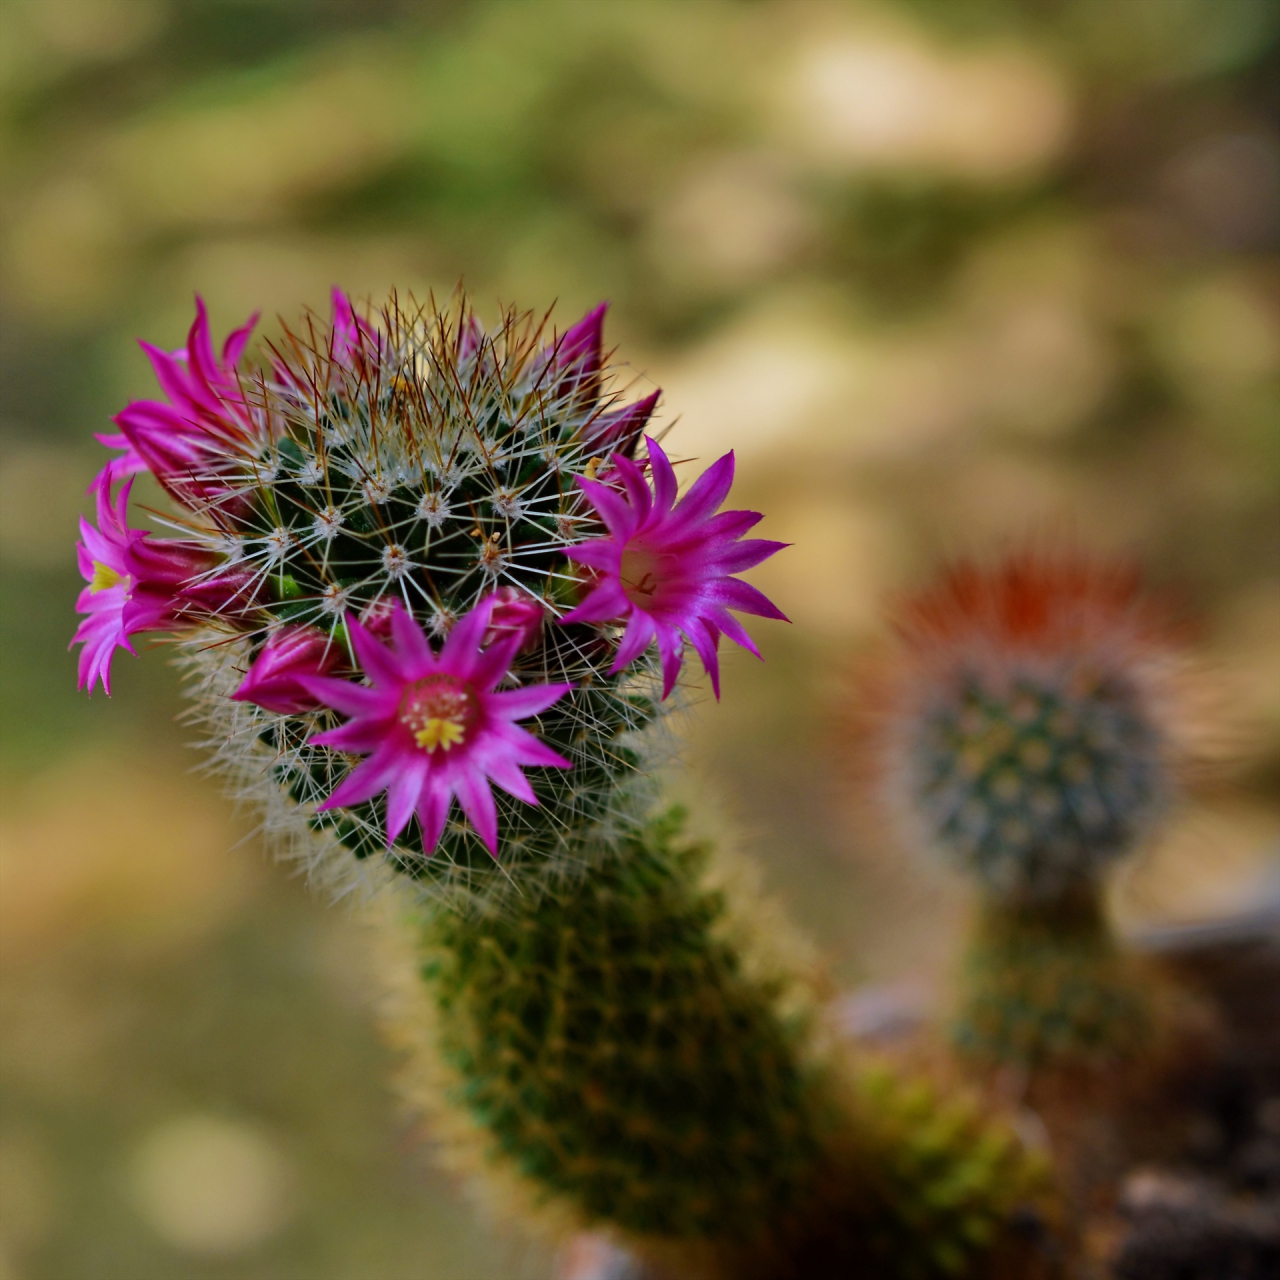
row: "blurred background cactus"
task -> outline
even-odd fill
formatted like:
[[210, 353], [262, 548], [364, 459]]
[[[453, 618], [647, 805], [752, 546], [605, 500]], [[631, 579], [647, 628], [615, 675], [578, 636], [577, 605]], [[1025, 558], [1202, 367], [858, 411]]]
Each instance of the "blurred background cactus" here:
[[769, 509], [771, 534], [798, 547], [752, 577], [798, 625], [761, 639], [769, 666], [727, 661], [717, 713], [692, 712], [689, 791], [723, 793], [766, 877], [846, 982], [893, 981], [934, 993], [949, 981], [970, 906], [961, 880], [888, 849], [852, 818], [826, 728], [831, 677], [878, 628], [879, 599], [945, 558], [1041, 527], [1087, 530], [1090, 546], [1136, 554], [1156, 583], [1182, 582], [1240, 720], [1225, 782], [1196, 790], [1148, 851], [1116, 871], [1108, 905], [1120, 931], [1230, 913], [1262, 896], [1274, 872], [1280, 727], [1274, 429], [1280, 349], [1273, 287], [1279, 205], [1275, 7], [1267, 0], [819, 3], [464, 3], [253, 0], [13, 0], [0, 11], [4, 122], [0, 465], [0, 776], [6, 791], [0, 919], [0, 1186], [3, 1265], [19, 1278], [418, 1275], [429, 1257], [434, 1278], [547, 1276], [550, 1254], [459, 1206], [457, 1189], [422, 1160], [387, 1095], [358, 928], [267, 868], [184, 766], [176, 678], [156, 653], [119, 661], [115, 698], [76, 696], [66, 617], [80, 582], [69, 546], [99, 454], [87, 437], [152, 380], [134, 336], [181, 345], [198, 283], [220, 334], [257, 306], [292, 317], [302, 300], [324, 315], [335, 280], [359, 296], [450, 291], [460, 275], [491, 316], [509, 299], [574, 317], [607, 296], [626, 357], [681, 409], [680, 448], [705, 463], [736, 446], [743, 505]]
[[956, 1037], [970, 1054], [1020, 1066], [1107, 1065], [1140, 1051], [1150, 1037], [1152, 1013], [1141, 981], [1114, 943], [1103, 898], [1109, 867], [1140, 848], [1174, 798], [1177, 773], [1186, 763], [1186, 663], [1169, 620], [1142, 597], [1132, 569], [1091, 563], [1077, 551], [1018, 552], [986, 568], [963, 563], [946, 570], [937, 584], [893, 609], [895, 639], [864, 679], [858, 710], [863, 726], [862, 753], [869, 783], [906, 844], [928, 848], [975, 877], [982, 899], [964, 978]]

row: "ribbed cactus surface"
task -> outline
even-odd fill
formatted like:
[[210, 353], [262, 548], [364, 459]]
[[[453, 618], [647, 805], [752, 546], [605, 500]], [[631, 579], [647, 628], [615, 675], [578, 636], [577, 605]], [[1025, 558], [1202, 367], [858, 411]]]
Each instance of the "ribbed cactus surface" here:
[[720, 895], [696, 887], [705, 850], [678, 843], [676, 817], [636, 833], [607, 864], [544, 892], [536, 912], [503, 914], [478, 924], [450, 913], [434, 913], [424, 925], [425, 975], [433, 985], [440, 1014], [441, 1045], [457, 1076], [456, 1098], [492, 1136], [493, 1145], [521, 1174], [579, 1202], [587, 1216], [639, 1234], [695, 1238], [756, 1234], [771, 1215], [792, 1212], [823, 1146], [817, 1082], [798, 1051], [801, 1029], [778, 1016], [779, 990], [744, 975], [739, 954], [717, 931], [725, 908]]

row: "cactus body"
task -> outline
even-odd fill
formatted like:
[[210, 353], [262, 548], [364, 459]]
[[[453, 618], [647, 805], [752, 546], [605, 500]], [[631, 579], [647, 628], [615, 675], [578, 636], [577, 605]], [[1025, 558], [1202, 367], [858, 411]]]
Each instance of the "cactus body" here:
[[[436, 1040], [446, 1071], [428, 1073], [432, 1093], [443, 1086], [471, 1123], [462, 1163], [506, 1170], [529, 1203], [541, 1203], [555, 1220], [609, 1229], [682, 1275], [753, 1280], [843, 1276], [851, 1267], [898, 1280], [988, 1277], [1018, 1211], [1044, 1197], [1045, 1172], [1004, 1125], [921, 1079], [903, 1083], [890, 1068], [857, 1066], [815, 1049], [810, 1022], [788, 997], [786, 977], [759, 976], [748, 938], [727, 932], [724, 896], [702, 885], [708, 850], [681, 840], [678, 812], [634, 831], [614, 860], [541, 896], [535, 909], [506, 911], [480, 928], [452, 913], [433, 912], [417, 921]], [[404, 1027], [396, 1038], [411, 1044], [420, 1038]]]
[[1035, 1067], [1048, 1064], [1102, 1067], [1139, 1056], [1148, 1046], [1154, 1032], [1152, 998], [1133, 961], [1116, 946], [1096, 896], [1086, 890], [1052, 906], [988, 903], [967, 955], [964, 992], [954, 1028], [957, 1043], [966, 1052], [980, 1058]]
[[[1021, 1154], [998, 1129], [929, 1095], [891, 1095], [817, 1049], [812, 1022], [794, 1011], [797, 984], [731, 928], [727, 898], [704, 884], [705, 851], [680, 838], [678, 820], [651, 821], [663, 715], [689, 643], [716, 685], [719, 639], [754, 647], [733, 611], [781, 617], [757, 589], [734, 577], [782, 545], [744, 537], [760, 514], [719, 510], [734, 479], [732, 454], [712, 464], [684, 495], [660, 445], [646, 436], [645, 470], [632, 458], [657, 396], [618, 407], [605, 393], [600, 307], [559, 337], [515, 315], [485, 333], [462, 301], [447, 311], [397, 304], [362, 317], [337, 293], [333, 323], [282, 337], [256, 369], [242, 362], [249, 326], [214, 352], [202, 306], [185, 353], [150, 352], [169, 403], [137, 402], [119, 416], [125, 451], [97, 481], [102, 531], [84, 529], [83, 678], [105, 680], [114, 646], [136, 631], [167, 626], [181, 634], [194, 710], [214, 767], [265, 813], [267, 830], [331, 885], [396, 877], [411, 899], [421, 953], [416, 973], [432, 1013], [425, 1047], [487, 1168], [500, 1169], [559, 1217], [623, 1232], [646, 1251], [727, 1280], [873, 1272], [909, 1280], [981, 1275], [1024, 1184]], [[157, 545], [127, 526], [127, 472], [149, 468], [175, 501], [178, 539]]]
[[693, 1239], [757, 1233], [769, 1216], [793, 1211], [823, 1146], [818, 1083], [800, 1055], [801, 1029], [777, 1015], [778, 991], [743, 974], [739, 955], [716, 931], [725, 906], [718, 894], [697, 889], [697, 871], [706, 851], [678, 845], [674, 820], [635, 833], [608, 864], [545, 895], [536, 911], [494, 918], [481, 929], [453, 914], [435, 914], [425, 923], [426, 975], [435, 987], [443, 1049], [458, 1078], [457, 1100], [490, 1132], [494, 1149], [553, 1193], [576, 1200], [589, 1220], [611, 1223], [633, 1234]]

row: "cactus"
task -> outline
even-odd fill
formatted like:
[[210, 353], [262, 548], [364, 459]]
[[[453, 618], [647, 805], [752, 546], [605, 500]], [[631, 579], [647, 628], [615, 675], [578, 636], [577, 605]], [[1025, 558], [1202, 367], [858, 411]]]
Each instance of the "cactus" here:
[[868, 680], [866, 745], [882, 800], [908, 842], [930, 848], [977, 879], [981, 896], [978, 925], [967, 961], [956, 1036], [962, 1049], [991, 1060], [1029, 1064], [1108, 1061], [1133, 1056], [1148, 1042], [1152, 1018], [1144, 982], [1109, 934], [1102, 897], [1107, 870], [1151, 833], [1175, 790], [1170, 709], [1176, 690], [1177, 653], [1156, 611], [1140, 597], [1134, 574], [1090, 564], [1080, 556], [1043, 557], [1024, 553], [985, 572], [967, 564], [952, 569], [938, 586], [898, 609], [896, 650]]
[[[759, 514], [719, 510], [733, 481], [733, 455], [715, 461], [678, 500], [676, 474], [656, 438], [642, 437], [658, 396], [617, 404], [602, 353], [602, 307], [561, 335], [516, 314], [486, 332], [461, 298], [448, 308], [390, 305], [366, 316], [335, 292], [333, 321], [284, 332], [257, 367], [243, 360], [251, 324], [214, 351], [202, 305], [184, 353], [148, 348], [167, 400], [130, 404], [105, 443], [122, 450], [95, 483], [100, 523], [82, 526], [81, 685], [108, 684], [113, 653], [139, 631], [175, 633], [208, 757], [236, 794], [261, 806], [267, 833], [338, 890], [393, 880], [409, 895], [422, 1000], [404, 1039], [418, 1045], [478, 1160], [523, 1189], [526, 1209], [622, 1233], [645, 1251], [715, 1275], [772, 1279], [861, 1265], [905, 1279], [984, 1274], [1018, 1203], [1033, 1191], [1034, 1170], [1000, 1125], [927, 1090], [901, 1093], [825, 1051], [801, 980], [764, 956], [760, 929], [705, 877], [708, 850], [681, 837], [678, 815], [655, 819], [654, 768], [689, 646], [717, 687], [721, 636], [755, 651], [736, 613], [782, 617], [764, 596], [734, 575], [781, 549], [778, 543], [745, 538]], [[173, 539], [128, 528], [129, 475], [148, 469], [174, 501]]]

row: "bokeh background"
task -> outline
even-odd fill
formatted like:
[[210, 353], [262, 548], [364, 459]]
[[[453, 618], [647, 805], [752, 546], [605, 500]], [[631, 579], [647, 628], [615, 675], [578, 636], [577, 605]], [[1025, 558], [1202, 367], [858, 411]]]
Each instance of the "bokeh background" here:
[[840, 723], [849, 666], [877, 633], [883, 594], [923, 579], [945, 554], [990, 551], [1031, 532], [1138, 556], [1193, 620], [1222, 706], [1220, 764], [1117, 893], [1127, 927], [1241, 910], [1273, 879], [1280, 808], [1280, 6], [1273, 0], [510, 0], [3, 0], [0, 490], [0, 776], [5, 792], [0, 890], [0, 1276], [5, 1280], [471, 1280], [549, 1276], [550, 1252], [499, 1227], [441, 1174], [386, 1084], [391, 1064], [374, 1031], [374, 975], [357, 913], [331, 907], [273, 865], [192, 766], [163, 649], [117, 660], [115, 698], [76, 694], [72, 655], [75, 520], [101, 456], [89, 435], [151, 380], [135, 336], [180, 346], [199, 289], [221, 334], [254, 309], [291, 318], [339, 283], [361, 298], [466, 285], [491, 318], [503, 302], [555, 310], [563, 326], [601, 298], [613, 300], [608, 333], [634, 372], [663, 387], [676, 450], [699, 466], [736, 447], [743, 501], [769, 513], [764, 533], [796, 544], [755, 575], [795, 622], [756, 627], [768, 664], [731, 657], [723, 703], [695, 710], [681, 786], [713, 796], [842, 983], [887, 982], [929, 997], [944, 989], [967, 904], [957, 882], [866, 833], [851, 799]]

